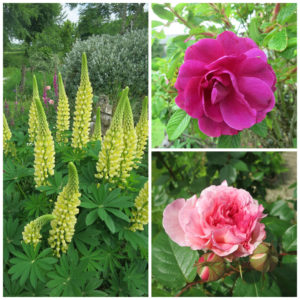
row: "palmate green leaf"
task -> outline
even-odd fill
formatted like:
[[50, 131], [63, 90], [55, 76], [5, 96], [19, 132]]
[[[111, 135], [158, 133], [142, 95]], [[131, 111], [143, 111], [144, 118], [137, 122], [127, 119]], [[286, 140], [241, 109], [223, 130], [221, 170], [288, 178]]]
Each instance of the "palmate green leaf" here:
[[181, 247], [169, 239], [169, 238], [163, 231], [157, 235], [153, 241], [152, 252], [152, 272], [155, 279], [167, 287], [172, 288], [176, 288], [178, 289], [182, 287], [188, 282], [192, 282], [196, 276], [196, 268], [193, 266], [199, 257], [198, 252], [186, 247]]
[[86, 208], [86, 209], [90, 210], [86, 218], [86, 224], [91, 225], [99, 218], [103, 221], [111, 232], [114, 233], [117, 231], [115, 222], [114, 221], [115, 217], [116, 217], [124, 221], [129, 222], [128, 216], [123, 212], [119, 209], [127, 208], [133, 206], [133, 202], [128, 200], [128, 197], [122, 196], [120, 189], [116, 189], [109, 191], [108, 185], [102, 184], [99, 189], [94, 183], [90, 188], [89, 192], [84, 194], [83, 199], [81, 206]]
[[47, 195], [57, 194], [58, 195], [66, 184], [68, 179], [67, 175], [63, 177], [61, 172], [57, 171], [56, 171], [53, 177], [50, 177], [48, 181], [49, 181], [49, 185], [45, 186], [41, 186], [37, 188], [38, 190], [42, 192], [46, 192], [46, 196]]
[[14, 219], [10, 216], [7, 220], [5, 218], [3, 225], [4, 225], [3, 234], [4, 234], [3, 239], [3, 254], [4, 262], [7, 263], [10, 255], [13, 252], [15, 252], [15, 247], [19, 245], [22, 238], [22, 227], [19, 226], [19, 222], [18, 219], [12, 220]]
[[8, 273], [12, 275], [12, 280], [18, 280], [20, 285], [23, 286], [29, 277], [30, 283], [34, 289], [35, 288], [38, 280], [45, 282], [45, 274], [53, 268], [53, 264], [57, 262], [56, 258], [52, 257], [52, 249], [48, 248], [39, 253], [40, 245], [39, 243], [34, 249], [33, 245], [29, 244], [22, 243], [22, 247], [25, 253], [18, 251], [12, 251], [16, 258], [13, 258], [9, 261], [12, 263], [12, 267], [9, 269]]
[[124, 231], [120, 231], [119, 236], [120, 239], [124, 237], [131, 245], [136, 251], [139, 247], [142, 250], [144, 250], [148, 248], [148, 236], [138, 231], [134, 232], [125, 229]]
[[86, 271], [87, 267], [88, 261], [80, 261], [77, 252], [71, 245], [68, 250], [67, 255], [63, 254], [58, 264], [55, 265], [56, 272], [50, 272], [47, 274], [50, 279], [47, 283], [47, 287], [51, 289], [50, 296], [81, 296], [81, 288], [85, 283], [88, 279], [93, 277], [98, 273], [90, 271]]
[[157, 4], [152, 4], [152, 9], [155, 14], [162, 19], [164, 19], [168, 21], [172, 21], [174, 20], [174, 16], [173, 13], [172, 13], [163, 6], [165, 5]]
[[189, 124], [191, 118], [185, 111], [181, 110], [177, 110], [171, 117], [167, 125], [167, 132], [169, 140], [174, 140], [176, 139], [182, 134]]
[[96, 278], [90, 278], [84, 285], [81, 290], [81, 293], [82, 297], [104, 297], [109, 296], [106, 292], [99, 290], [103, 282], [102, 278], [101, 280], [100, 280]]
[[264, 274], [264, 280], [261, 272], [253, 271], [249, 271], [243, 274], [243, 279], [239, 277], [236, 282], [233, 289], [233, 296], [238, 297], [276, 297], [281, 296], [280, 290], [277, 284], [269, 274]]
[[6, 159], [3, 169], [4, 169], [3, 174], [3, 181], [20, 181], [22, 178], [29, 177], [33, 176], [34, 172], [34, 170], [35, 169], [24, 166], [17, 164], [17, 162], [15, 160], [14, 162], [10, 159]]
[[284, 251], [288, 251], [286, 252], [292, 251], [296, 251], [297, 249], [297, 225], [295, 224], [286, 230], [282, 238], [282, 243]]
[[44, 194], [40, 193], [39, 194], [35, 194], [29, 195], [29, 197], [23, 202], [24, 208], [28, 215], [28, 217], [32, 217], [36, 218], [44, 214], [49, 213], [50, 205], [50, 203], [48, 199]]

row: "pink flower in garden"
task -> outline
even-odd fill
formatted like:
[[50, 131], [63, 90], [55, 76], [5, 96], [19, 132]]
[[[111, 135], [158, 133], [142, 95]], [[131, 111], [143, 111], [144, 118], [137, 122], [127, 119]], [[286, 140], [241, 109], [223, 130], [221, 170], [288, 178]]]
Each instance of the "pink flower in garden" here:
[[178, 77], [174, 87], [178, 90], [178, 95], [175, 100], [176, 104], [193, 118], [197, 118], [200, 130], [206, 134], [213, 137], [217, 137], [221, 135], [233, 135], [244, 129], [251, 127], [265, 118], [267, 113], [272, 110], [275, 104], [274, 92], [275, 90], [276, 77], [272, 68], [267, 62], [267, 58], [264, 52], [260, 50], [254, 41], [249, 38], [239, 38], [232, 32], [226, 31], [218, 35], [216, 39], [203, 39], [187, 48], [183, 64], [180, 68]]
[[186, 246], [190, 247], [194, 250], [210, 250], [220, 256], [242, 257], [252, 254], [256, 247], [266, 238], [265, 227], [260, 221], [265, 215], [263, 213], [264, 208], [245, 190], [227, 186], [227, 182], [225, 180], [221, 185], [217, 186], [213, 185], [203, 190], [199, 198], [195, 195], [191, 198], [187, 200], [183, 199], [177, 199], [166, 207], [163, 214], [163, 225], [166, 232], [172, 240], [181, 246]]
[[50, 90], [51, 88], [51, 86], [45, 86], [46, 91], [47, 90]]
[[50, 105], [53, 105], [54, 104], [54, 100], [50, 99], [49, 102]]

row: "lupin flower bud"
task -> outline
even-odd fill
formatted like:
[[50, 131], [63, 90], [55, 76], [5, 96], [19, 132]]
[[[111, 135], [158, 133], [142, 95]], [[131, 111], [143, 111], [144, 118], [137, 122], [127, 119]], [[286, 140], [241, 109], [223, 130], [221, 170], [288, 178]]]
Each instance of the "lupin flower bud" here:
[[61, 252], [65, 253], [68, 248], [68, 243], [70, 243], [75, 232], [76, 216], [79, 212], [79, 209], [77, 208], [80, 204], [79, 182], [78, 177], [77, 170], [74, 164], [71, 161], [68, 166], [69, 171], [68, 174], [68, 182], [59, 195], [55, 204], [55, 207], [52, 213], [56, 218], [51, 222], [50, 236], [48, 240], [49, 244], [58, 258]]
[[38, 126], [37, 111], [36, 106], [35, 99], [39, 99], [39, 94], [38, 87], [35, 75], [33, 77], [33, 96], [32, 101], [29, 112], [29, 126], [28, 131], [29, 135], [29, 139], [31, 143], [34, 143], [37, 135], [38, 130]]
[[69, 129], [69, 117], [70, 119], [69, 106], [68, 99], [65, 90], [64, 85], [62, 79], [61, 73], [58, 74], [59, 86], [59, 101], [57, 109], [57, 121], [56, 125], [57, 129], [56, 136], [57, 142], [63, 142], [67, 143], [68, 141], [67, 137], [64, 137], [64, 132]]
[[102, 141], [101, 132], [101, 110], [99, 106], [97, 109], [96, 116], [96, 120], [93, 134], [91, 138], [92, 141], [98, 141], [96, 140]]
[[[136, 155], [137, 162], [140, 162], [143, 156], [145, 147], [146, 147], [148, 136], [148, 97], [145, 97], [143, 102], [142, 109], [139, 121], [137, 125], [136, 126], [137, 142], [137, 146]], [[135, 168], [137, 168], [137, 165], [135, 165]]]
[[10, 146], [9, 142], [11, 138], [12, 135], [8, 124], [4, 113], [3, 116], [3, 146], [4, 152], [6, 155], [9, 151], [10, 153]]
[[101, 150], [99, 153], [99, 159], [96, 165], [97, 173], [95, 177], [99, 179], [104, 178], [112, 183], [116, 182], [116, 179], [120, 177], [120, 165], [122, 157], [121, 156], [123, 152], [124, 147], [123, 132], [123, 114], [125, 101], [128, 94], [128, 87], [123, 90], [109, 128], [106, 133], [101, 146]]
[[144, 225], [148, 224], [148, 180], [144, 185], [144, 186], [140, 191], [138, 195], [135, 200], [135, 209], [132, 213], [131, 223], [133, 223], [129, 229], [134, 232], [137, 230], [144, 230]]
[[[134, 160], [136, 153], [137, 141], [136, 130], [135, 132], [133, 117], [131, 108], [130, 103], [128, 97], [126, 97], [123, 115], [123, 126], [124, 138], [123, 136], [124, 144], [124, 149], [122, 155], [121, 165], [120, 167], [121, 179], [122, 183], [125, 183], [127, 178], [129, 176], [133, 166]], [[121, 189], [124, 185], [120, 185]]]
[[197, 268], [197, 272], [202, 281], [208, 282], [211, 281], [215, 281], [221, 278], [223, 275], [225, 271], [225, 263], [223, 258], [218, 256], [214, 253], [210, 252], [212, 253], [206, 253], [201, 256], [196, 264]]
[[32, 243], [35, 246], [39, 243], [42, 237], [40, 233], [41, 230], [43, 226], [52, 220], [55, 219], [55, 216], [48, 214], [37, 218], [26, 225], [22, 234], [23, 235], [23, 239], [26, 244]]
[[82, 57], [81, 80], [79, 88], [77, 92], [75, 108], [74, 117], [72, 139], [72, 147], [81, 149], [88, 143], [89, 139], [89, 128], [91, 119], [92, 103], [92, 99], [93, 97], [91, 84], [89, 80], [87, 61], [86, 54], [83, 52]]
[[276, 250], [273, 245], [269, 244], [271, 243], [262, 242], [254, 251], [252, 255], [250, 257], [250, 265], [256, 270], [265, 273], [265, 272], [269, 272], [274, 270], [278, 262], [278, 254]]
[[37, 187], [48, 184], [47, 179], [49, 174], [54, 175], [55, 154], [54, 147], [54, 143], [53, 138], [51, 134], [43, 107], [39, 99], [36, 97], [35, 102], [37, 111], [38, 127], [38, 131], [37, 136], [35, 141], [34, 154], [35, 152], [34, 169], [35, 169], [34, 176]]

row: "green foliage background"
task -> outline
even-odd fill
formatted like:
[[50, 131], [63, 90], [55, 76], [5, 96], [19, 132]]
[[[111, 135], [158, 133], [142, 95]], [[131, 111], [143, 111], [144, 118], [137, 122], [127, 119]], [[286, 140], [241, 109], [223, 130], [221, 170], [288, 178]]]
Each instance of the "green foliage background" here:
[[[166, 4], [157, 4], [152, 4], [152, 11], [159, 17], [161, 21], [152, 21], [152, 143], [152, 147], [192, 148], [217, 147], [223, 148], [248, 147], [279, 148], [296, 147], [296, 122], [297, 114], [296, 87], [297, 71], [296, 67], [297, 57], [297, 3], [281, 4], [275, 8], [276, 4], [243, 3], [227, 4], [198, 4], [194, 3]], [[196, 119], [192, 119], [184, 112], [179, 109], [174, 102], [177, 92], [174, 86], [179, 68], [182, 63], [186, 49], [200, 39], [205, 38], [211, 38], [207, 34], [218, 34], [226, 30], [234, 31], [238, 36], [251, 38], [268, 54], [268, 60], [277, 75], [276, 107], [269, 113], [264, 121], [234, 136], [223, 136], [219, 138], [212, 138], [207, 136], [200, 131]], [[185, 27], [185, 34], [179, 36], [176, 31], [171, 37], [166, 36], [164, 29], [168, 27], [172, 28], [173, 23], [179, 23]]]
[[[272, 189], [280, 187], [284, 178], [291, 172], [286, 167], [281, 153], [266, 152], [153, 152], [152, 159], [152, 296], [175, 296], [183, 290], [181, 296], [241, 296], [296, 296], [296, 287], [297, 257], [294, 253], [297, 249], [296, 212], [297, 207], [296, 194], [296, 182], [288, 188], [294, 190], [291, 197], [278, 198], [267, 202], [266, 197], [267, 189]], [[268, 214], [262, 221], [266, 226], [267, 237], [265, 241], [272, 243], [279, 253], [286, 252], [292, 255], [279, 256], [279, 263], [273, 272], [265, 274], [264, 279], [261, 273], [253, 270], [243, 270], [243, 279], [236, 273], [214, 282], [199, 284], [193, 284], [200, 279], [196, 274], [196, 269], [193, 265], [203, 251], [194, 251], [187, 247], [181, 247], [169, 239], [162, 226], [163, 211], [168, 204], [179, 198], [188, 199], [196, 193], [198, 197], [202, 190], [211, 185], [218, 185], [225, 179], [229, 185], [247, 190], [265, 208], [264, 213]], [[296, 154], [294, 158], [296, 165]]]

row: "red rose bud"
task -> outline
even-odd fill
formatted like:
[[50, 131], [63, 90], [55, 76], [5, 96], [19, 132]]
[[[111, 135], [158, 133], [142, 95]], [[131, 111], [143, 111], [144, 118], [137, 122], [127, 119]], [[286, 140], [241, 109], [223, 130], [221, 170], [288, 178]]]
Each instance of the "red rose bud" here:
[[211, 281], [215, 281], [222, 277], [225, 271], [225, 267], [224, 258], [220, 257], [213, 253], [207, 253], [201, 256], [196, 264], [197, 268], [197, 272], [199, 276], [202, 280], [207, 282]]
[[272, 244], [264, 242], [258, 246], [250, 257], [250, 263], [252, 267], [256, 270], [264, 273], [267, 272], [274, 270], [278, 262], [278, 255], [276, 250]]

